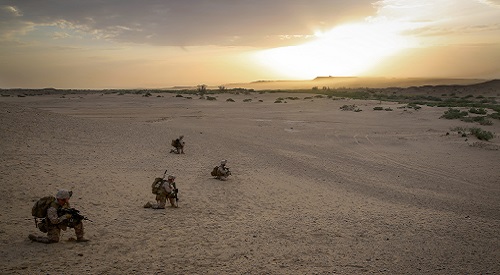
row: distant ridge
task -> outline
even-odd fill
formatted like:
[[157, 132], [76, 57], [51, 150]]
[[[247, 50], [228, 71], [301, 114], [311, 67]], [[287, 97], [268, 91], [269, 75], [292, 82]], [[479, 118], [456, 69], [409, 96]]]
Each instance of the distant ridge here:
[[497, 80], [477, 79], [447, 78], [395, 78], [373, 77], [346, 77], [324, 76], [320, 76], [310, 80], [260, 80], [248, 83], [234, 83], [223, 85], [227, 88], [246, 88], [259, 90], [272, 89], [276, 90], [285, 89], [311, 89], [314, 87], [321, 89], [322, 88], [388, 88], [394, 87], [403, 88], [423, 86], [456, 85], [462, 86], [465, 85], [478, 85], [487, 82], [492, 82], [484, 85], [494, 86], [498, 85]]
[[472, 86], [476, 88], [485, 89], [495, 89], [500, 90], [500, 79], [496, 79], [492, 80], [484, 82], [471, 85]]

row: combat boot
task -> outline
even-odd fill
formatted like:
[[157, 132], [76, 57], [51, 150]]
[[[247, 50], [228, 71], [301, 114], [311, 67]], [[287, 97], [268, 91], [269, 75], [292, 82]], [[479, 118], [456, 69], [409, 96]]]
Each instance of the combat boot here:
[[32, 234], [29, 234], [28, 238], [32, 241], [37, 242], [48, 244], [53, 243], [53, 242], [48, 239], [49, 238], [38, 236], [36, 236]]
[[77, 242], [89, 242], [90, 240], [83, 237], [78, 237], [76, 241]]

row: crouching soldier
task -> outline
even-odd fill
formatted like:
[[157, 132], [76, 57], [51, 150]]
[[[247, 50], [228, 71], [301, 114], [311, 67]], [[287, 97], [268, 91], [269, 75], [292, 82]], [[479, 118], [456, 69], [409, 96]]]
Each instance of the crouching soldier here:
[[75, 210], [70, 208], [69, 202], [72, 192], [65, 190], [59, 190], [56, 195], [55, 198], [51, 196], [42, 198], [34, 207], [32, 212], [35, 212], [37, 206], [44, 208], [42, 200], [47, 199], [45, 204], [47, 208], [42, 210], [42, 213], [46, 213], [44, 218], [37, 226], [42, 232], [47, 233], [47, 236], [36, 236], [32, 234], [28, 236], [30, 240], [47, 244], [59, 242], [60, 238], [61, 230], [65, 231], [67, 227], [74, 228], [77, 237], [76, 242], [86, 242], [89, 240], [84, 238], [84, 230], [82, 220], [87, 218], [81, 216], [78, 218], [64, 210]]
[[214, 167], [211, 173], [211, 175], [218, 179], [223, 181], [227, 180], [228, 176], [232, 174], [227, 166], [226, 168], [227, 160], [222, 160], [219, 166]]
[[170, 153], [183, 154], [184, 154], [184, 151], [185, 143], [183, 139], [184, 137], [182, 134], [178, 139], [172, 140], [171, 144], [174, 148], [170, 150]]
[[172, 175], [169, 175], [166, 181], [162, 178], [156, 178], [152, 186], [152, 193], [156, 195], [156, 204], [148, 202], [144, 205], [144, 208], [163, 209], [165, 208], [167, 199], [168, 199], [171, 206], [177, 208], [178, 206], [178, 198], [177, 196], [178, 190], [176, 186], [175, 179], [176, 177]]

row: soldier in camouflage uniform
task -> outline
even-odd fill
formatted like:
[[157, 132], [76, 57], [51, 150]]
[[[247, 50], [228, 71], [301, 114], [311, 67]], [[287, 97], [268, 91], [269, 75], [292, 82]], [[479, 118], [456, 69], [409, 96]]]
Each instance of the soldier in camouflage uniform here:
[[182, 135], [177, 138], [178, 139], [172, 140], [172, 141], [171, 145], [175, 148], [173, 149], [171, 149], [170, 153], [183, 154], [184, 154], [185, 141], [183, 140], [184, 136]]
[[65, 214], [61, 216], [58, 216], [58, 211], [62, 208], [70, 208], [69, 202], [72, 192], [65, 190], [59, 190], [56, 195], [56, 198], [51, 204], [47, 210], [47, 215], [43, 222], [42, 226], [47, 230], [47, 236], [36, 236], [32, 234], [29, 235], [29, 239], [33, 241], [44, 243], [54, 243], [59, 242], [61, 230], [65, 231], [67, 227], [74, 228], [77, 238], [76, 242], [86, 242], [89, 240], [84, 238], [84, 232], [83, 225], [82, 221], [74, 222], [68, 222], [72, 218], [71, 214]]
[[226, 181], [229, 175], [231, 175], [229, 168], [226, 167], [227, 161], [228, 160], [222, 160], [219, 166], [218, 166], [216, 178], [222, 181]]
[[171, 207], [178, 207], [176, 203], [176, 195], [177, 189], [175, 181], [174, 181], [176, 177], [172, 175], [169, 175], [166, 182], [163, 183], [159, 190], [159, 192], [156, 196], [156, 200], [158, 202], [155, 204], [148, 202], [144, 205], [144, 208], [163, 209], [165, 208], [167, 199], [167, 197], [171, 205]]

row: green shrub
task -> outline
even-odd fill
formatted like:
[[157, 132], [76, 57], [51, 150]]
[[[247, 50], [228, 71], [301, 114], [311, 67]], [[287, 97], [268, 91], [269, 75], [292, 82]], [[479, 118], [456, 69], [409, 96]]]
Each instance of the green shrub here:
[[480, 125], [493, 125], [493, 122], [491, 120], [485, 119], [483, 116], [483, 119], [479, 121], [478, 121]]
[[483, 108], [475, 109], [477, 108], [470, 108], [469, 111], [470, 113], [479, 114], [483, 114], [483, 115], [487, 113], [487, 111]]
[[500, 113], [498, 112], [490, 114], [487, 116], [494, 119], [500, 120]]
[[340, 108], [341, 110], [346, 111], [357, 111], [357, 110], [361, 111], [357, 106], [353, 104], [354, 105], [344, 105], [341, 107]]
[[459, 109], [449, 108], [441, 117], [441, 118], [450, 119], [457, 119], [462, 118], [468, 115], [468, 112], [466, 111], [460, 111]]
[[484, 140], [488, 141], [493, 138], [494, 138], [494, 134], [492, 132], [483, 130], [479, 128], [470, 128], [469, 131], [470, 129], [471, 134], [475, 136], [480, 140]]
[[467, 128], [457, 126], [457, 127], [452, 128], [449, 130], [454, 131], [459, 133], [467, 131]]
[[409, 108], [412, 108], [416, 110], [420, 109], [422, 107], [415, 103], [410, 103], [406, 106]]
[[461, 118], [462, 121], [467, 122], [476, 122], [482, 125], [491, 125], [493, 124], [491, 120], [487, 119], [486, 116], [478, 116], [474, 117], [465, 117]]

